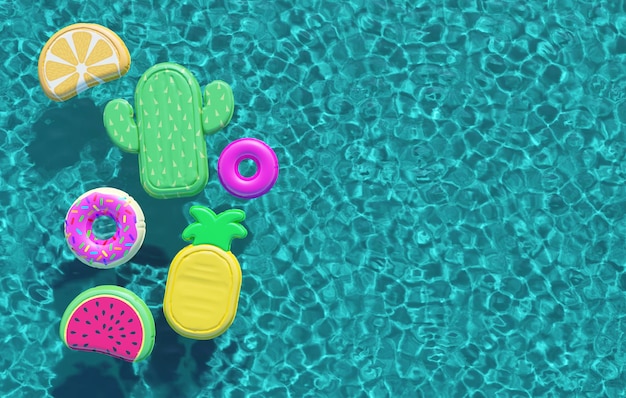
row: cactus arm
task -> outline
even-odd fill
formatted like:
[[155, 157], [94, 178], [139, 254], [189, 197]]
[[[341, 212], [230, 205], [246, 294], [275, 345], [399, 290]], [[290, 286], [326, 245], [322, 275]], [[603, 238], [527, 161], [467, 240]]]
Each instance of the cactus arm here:
[[231, 87], [225, 82], [217, 80], [210, 83], [204, 88], [204, 105], [202, 109], [202, 120], [204, 133], [208, 135], [213, 134], [222, 129], [229, 123], [232, 118], [234, 111], [234, 97]]
[[105, 108], [103, 117], [106, 131], [111, 139], [121, 150], [132, 153], [138, 153], [139, 149], [139, 137], [137, 125], [133, 117], [134, 114], [132, 106], [125, 100], [121, 99], [116, 99], [109, 102]]

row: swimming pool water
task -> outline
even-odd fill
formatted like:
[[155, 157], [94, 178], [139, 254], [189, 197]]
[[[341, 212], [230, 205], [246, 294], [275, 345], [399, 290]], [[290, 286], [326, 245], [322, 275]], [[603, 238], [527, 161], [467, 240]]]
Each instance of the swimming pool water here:
[[[0, 358], [0, 394], [4, 397], [404, 397], [625, 397], [626, 301], [626, 134], [626, 7], [622, 2], [578, 1], [385, 0], [223, 1], [90, 1], [0, 0], [0, 42], [4, 51], [0, 79], [0, 322], [3, 348]], [[154, 63], [173, 61], [190, 68], [202, 86], [215, 78], [229, 82], [234, 90], [237, 112], [227, 130], [207, 138], [211, 178], [203, 194], [188, 199], [158, 200], [148, 197], [140, 186], [136, 155], [122, 154], [107, 138], [101, 121], [104, 105], [113, 98], [132, 99], [137, 78]], [[239, 310], [231, 329], [215, 340], [198, 342], [178, 337], [167, 325], [160, 310], [169, 261], [186, 243], [180, 238], [192, 204], [245, 209], [249, 237], [232, 245], [244, 271]], [[157, 343], [150, 359], [133, 365], [95, 354], [72, 352], [61, 345], [57, 326], [66, 304], [82, 290], [107, 283], [128, 287], [145, 300], [157, 320]], [[110, 185], [134, 195], [146, 214], [147, 234], [144, 246], [132, 262], [110, 271], [92, 270], [75, 260], [63, 241], [62, 222], [68, 207], [84, 190]], [[124, 78], [95, 88], [58, 105], [45, 97], [37, 82], [37, 59], [44, 42], [57, 30], [74, 22], [96, 22], [111, 28], [124, 39], [132, 55], [132, 67]], [[240, 137], [259, 137], [275, 149], [281, 168], [277, 185], [263, 197], [247, 201], [229, 196], [217, 180], [217, 156], [228, 143]]]

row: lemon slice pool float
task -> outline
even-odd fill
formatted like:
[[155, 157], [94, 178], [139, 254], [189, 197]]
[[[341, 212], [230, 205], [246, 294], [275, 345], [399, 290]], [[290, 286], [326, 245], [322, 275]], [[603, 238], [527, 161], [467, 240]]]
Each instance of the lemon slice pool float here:
[[118, 35], [106, 27], [97, 24], [79, 23], [65, 27], [54, 34], [45, 44], [40, 54], [38, 65], [39, 80], [45, 94], [51, 99], [58, 102], [65, 101], [94, 86], [119, 78], [129, 71], [131, 59], [128, 49]]
[[245, 219], [244, 210], [232, 209], [217, 214], [205, 206], [191, 206], [190, 213], [196, 221], [188, 226], [182, 233], [182, 238], [193, 243], [179, 251], [171, 263], [168, 275], [163, 305], [163, 311], [167, 321], [174, 331], [185, 337], [198, 340], [206, 340], [214, 338], [225, 332], [233, 322], [237, 309], [242, 277], [239, 262], [229, 249], [234, 238], [246, 238], [247, 230], [239, 223]]

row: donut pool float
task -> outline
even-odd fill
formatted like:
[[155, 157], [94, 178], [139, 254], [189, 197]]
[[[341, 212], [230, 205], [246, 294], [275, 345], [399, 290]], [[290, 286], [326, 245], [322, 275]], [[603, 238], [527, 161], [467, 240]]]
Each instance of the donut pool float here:
[[[249, 199], [256, 198], [268, 192], [273, 186], [278, 178], [279, 170], [278, 158], [272, 148], [262, 141], [254, 138], [243, 138], [231, 142], [222, 152], [218, 160], [218, 175], [221, 183], [226, 190], [234, 196], [245, 199]], [[252, 160], [256, 166], [256, 170], [255, 174], [249, 177], [243, 176], [239, 171], [239, 164], [245, 160]]]
[[[112, 268], [127, 262], [136, 254], [143, 243], [145, 235], [145, 219], [142, 209], [130, 195], [118, 189], [107, 187], [103, 187], [86, 192], [74, 201], [66, 216], [64, 224], [65, 236], [68, 246], [79, 260], [85, 264], [95, 268]], [[105, 239], [99, 238], [93, 231], [93, 224], [100, 217], [111, 217], [115, 222], [117, 227], [113, 236]]]

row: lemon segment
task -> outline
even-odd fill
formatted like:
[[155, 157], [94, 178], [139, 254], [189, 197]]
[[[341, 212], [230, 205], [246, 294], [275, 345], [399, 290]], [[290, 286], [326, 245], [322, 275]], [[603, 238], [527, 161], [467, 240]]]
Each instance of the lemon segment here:
[[131, 61], [130, 54], [126, 46], [117, 34], [103, 26], [95, 24], [78, 23], [66, 27], [55, 33], [45, 44], [40, 54], [38, 66], [39, 81], [46, 96], [55, 101], [64, 101], [73, 97], [91, 87], [119, 78], [128, 72]]

